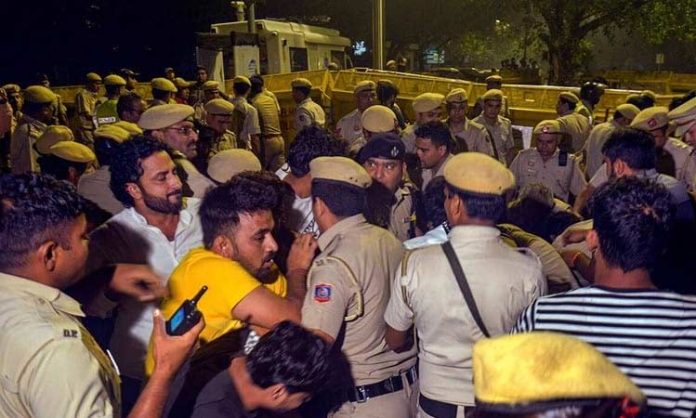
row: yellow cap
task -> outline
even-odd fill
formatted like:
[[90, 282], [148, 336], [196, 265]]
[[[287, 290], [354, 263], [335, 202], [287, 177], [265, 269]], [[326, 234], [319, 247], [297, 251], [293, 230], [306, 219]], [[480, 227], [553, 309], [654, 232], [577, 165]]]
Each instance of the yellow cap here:
[[608, 398], [629, 398], [638, 404], [643, 404], [645, 397], [638, 387], [601, 353], [591, 345], [573, 337], [553, 332], [532, 332], [480, 340], [474, 345], [472, 357], [473, 361], [474, 389], [477, 406], [481, 403], [485, 408], [488, 404], [510, 405], [559, 400]]
[[561, 98], [571, 103], [577, 104], [580, 100], [577, 95], [572, 92], [568, 91], [564, 91], [559, 94], [559, 98]]
[[467, 94], [465, 89], [461, 88], [453, 88], [447, 95], [445, 99], [447, 103], [467, 103]]
[[52, 125], [47, 127], [43, 134], [35, 141], [35, 149], [41, 154], [45, 155], [50, 154], [50, 148], [57, 143], [64, 141], [74, 141], [75, 139], [72, 131], [67, 126], [59, 125]]
[[220, 98], [208, 101], [204, 106], [204, 108], [207, 114], [216, 115], [232, 115], [234, 110], [234, 105], [227, 100]]
[[365, 189], [372, 184], [372, 179], [362, 166], [353, 160], [345, 157], [319, 157], [314, 159], [310, 163], [310, 173], [313, 180], [326, 180], [339, 182], [362, 189]]
[[543, 120], [536, 125], [532, 133], [536, 135], [541, 134], [562, 134], [562, 131], [560, 123], [558, 120]]
[[178, 89], [188, 88], [193, 84], [195, 84], [193, 82], [189, 82], [180, 77], [176, 77], [174, 80], [174, 84], [177, 88]]
[[111, 74], [111, 75], [106, 76], [103, 81], [105, 86], [125, 86], [126, 82], [124, 78], [118, 75]]
[[650, 90], [645, 90], [640, 93], [642, 97], [643, 96], [649, 97], [653, 102], [656, 101], [657, 97], [656, 93]]
[[495, 101], [502, 101], [503, 97], [503, 93], [501, 90], [497, 89], [490, 89], [486, 91], [482, 97], [483, 102], [492, 100]]
[[483, 153], [471, 152], [466, 153], [460, 153], [449, 159], [444, 168], [444, 177], [447, 183], [456, 188], [465, 191], [484, 194], [501, 195], [507, 190], [515, 186], [515, 179], [513, 173], [497, 160]]
[[636, 105], [625, 103], [617, 106], [616, 110], [627, 119], [632, 121], [640, 112], [640, 110]]
[[669, 121], [668, 115], [669, 109], [663, 106], [656, 106], [642, 110], [633, 120], [630, 126], [633, 128], [649, 132], [663, 127], [667, 125]]
[[485, 80], [487, 82], [493, 82], [491, 81], [498, 82], [502, 82], [503, 80], [503, 78], [499, 75], [495, 74], [495, 75], [488, 76]]
[[18, 93], [22, 90], [20, 86], [16, 84], [11, 83], [9, 84], [3, 85], [1, 88], [5, 90], [8, 94], [13, 94]]
[[94, 72], [90, 72], [86, 74], [86, 80], [92, 82], [100, 82], [103, 80], [102, 79], [100, 75]]
[[105, 138], [110, 139], [120, 144], [127, 140], [132, 136], [129, 132], [124, 129], [119, 127], [114, 124], [110, 124], [106, 125], [102, 125], [94, 131], [94, 138]]
[[194, 110], [191, 106], [180, 104], [165, 104], [163, 105], [155, 106], [148, 109], [142, 114], [138, 124], [143, 130], [154, 130], [166, 128], [185, 120], [193, 116]]
[[219, 183], [223, 183], [229, 180], [235, 175], [244, 171], [261, 171], [262, 167], [260, 162], [256, 156], [250, 151], [243, 149], [229, 149], [217, 153], [209, 160], [208, 167], [208, 173], [209, 177]]
[[178, 91], [176, 87], [173, 82], [165, 78], [159, 77], [161, 78], [155, 78], [151, 80], [151, 88], [163, 91], [170, 92], [174, 93]]
[[304, 88], [312, 88], [312, 84], [308, 79], [304, 78], [297, 78], [293, 80], [292, 79], [291, 86], [293, 88], [299, 88], [297, 87]]
[[209, 80], [204, 83], [202, 87], [204, 91], [220, 90], [219, 89], [219, 81]]
[[88, 163], [96, 160], [96, 157], [93, 151], [85, 145], [72, 141], [61, 141], [50, 147], [50, 154], [65, 160], [80, 163]]
[[424, 93], [414, 98], [412, 105], [413, 108], [416, 113], [422, 113], [431, 111], [441, 106], [444, 100], [444, 96], [442, 94], [434, 93]]
[[249, 86], [251, 86], [251, 82], [249, 78], [245, 76], [241, 75], [240, 75], [233, 77], [233, 84], [245, 84]]
[[57, 97], [51, 90], [43, 86], [34, 85], [27, 87], [24, 91], [24, 100], [28, 102], [40, 104], [47, 103], [51, 103], [55, 101]]
[[386, 106], [380, 105], [374, 105], [363, 111], [361, 118], [361, 124], [364, 130], [374, 133], [390, 132], [397, 128], [397, 118], [394, 112]]
[[143, 130], [136, 124], [131, 122], [121, 120], [111, 125], [113, 125], [125, 130], [131, 135], [141, 135], [143, 134]]
[[668, 113], [669, 119], [675, 122], [677, 126], [675, 133], [676, 136], [680, 137], [691, 128], [691, 127], [696, 121], [696, 98], [693, 98], [677, 107]]
[[357, 83], [354, 88], [353, 93], [356, 94], [360, 93], [364, 91], [374, 91], [376, 88], [376, 83], [370, 80], [364, 80]]

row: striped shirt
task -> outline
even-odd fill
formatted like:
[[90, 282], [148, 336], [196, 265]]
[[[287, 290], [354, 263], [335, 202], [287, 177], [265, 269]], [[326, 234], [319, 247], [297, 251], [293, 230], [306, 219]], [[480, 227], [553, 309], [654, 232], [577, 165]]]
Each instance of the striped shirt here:
[[593, 345], [613, 362], [643, 390], [653, 413], [687, 418], [692, 417], [696, 408], [696, 296], [681, 295], [667, 291], [611, 289], [594, 286], [541, 298], [524, 310], [512, 332], [545, 331], [555, 331], [572, 335]]

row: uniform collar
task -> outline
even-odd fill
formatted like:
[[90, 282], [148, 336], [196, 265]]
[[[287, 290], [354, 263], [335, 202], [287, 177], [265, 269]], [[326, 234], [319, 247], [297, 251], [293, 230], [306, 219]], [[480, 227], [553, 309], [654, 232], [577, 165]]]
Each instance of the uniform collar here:
[[24, 278], [0, 272], [0, 289], [5, 292], [8, 291], [16, 293], [24, 293], [44, 300], [50, 303], [55, 309], [73, 316], [77, 316], [81, 317], [85, 316], [78, 302], [58, 289]]
[[343, 219], [331, 227], [319, 236], [318, 241], [318, 245], [321, 251], [324, 251], [331, 242], [338, 236], [354, 227], [367, 222], [365, 218], [361, 213], [357, 215], [351, 216]]
[[452, 227], [451, 231], [449, 233], [450, 238], [454, 241], [477, 241], [490, 239], [494, 239], [500, 236], [500, 232], [496, 227], [476, 225], [457, 225]]
[[302, 100], [299, 104], [300, 105], [311, 102], [312, 101], [311, 97], [306, 97], [306, 98]]
[[29, 124], [36, 126], [40, 128], [45, 129], [49, 126], [48, 125], [26, 114], [22, 114], [22, 117], [23, 121]]

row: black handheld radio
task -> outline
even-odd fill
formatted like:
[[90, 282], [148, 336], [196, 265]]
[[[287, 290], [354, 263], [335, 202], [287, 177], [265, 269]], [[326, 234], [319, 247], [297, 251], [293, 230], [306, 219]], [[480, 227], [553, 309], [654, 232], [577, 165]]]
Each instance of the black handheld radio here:
[[169, 335], [176, 336], [183, 335], [200, 321], [201, 317], [201, 313], [197, 309], [197, 303], [208, 289], [208, 287], [204, 285], [192, 299], [186, 299], [166, 323], [166, 330]]

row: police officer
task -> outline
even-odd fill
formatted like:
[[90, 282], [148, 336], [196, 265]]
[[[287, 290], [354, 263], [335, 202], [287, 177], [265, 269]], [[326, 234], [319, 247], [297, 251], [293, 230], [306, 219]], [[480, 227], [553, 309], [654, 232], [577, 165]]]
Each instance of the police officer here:
[[200, 103], [205, 103], [203, 89], [204, 83], [208, 82], [208, 73], [206, 67], [198, 65], [196, 72], [196, 80], [194, 84], [190, 87], [189, 105], [196, 107], [195, 106]]
[[177, 88], [177, 91], [174, 98], [175, 102], [179, 104], [187, 104], [190, 96], [190, 88], [193, 83], [187, 81], [180, 77], [176, 77], [173, 82]]
[[313, 214], [321, 232], [318, 242], [321, 253], [312, 264], [308, 276], [308, 289], [302, 310], [302, 324], [332, 343], [342, 342], [341, 348], [349, 362], [354, 384], [345, 394], [348, 399], [331, 417], [367, 417], [402, 418], [412, 416], [410, 409], [411, 390], [415, 380], [415, 352], [413, 348], [397, 353], [389, 349], [384, 338], [385, 326], [383, 317], [389, 293], [389, 282], [397, 272], [397, 267], [403, 253], [402, 245], [390, 232], [368, 223], [362, 214], [366, 190], [372, 181], [366, 171], [354, 161], [343, 157], [318, 157], [310, 162], [312, 181]]
[[63, 141], [76, 141], [73, 132], [68, 127], [61, 125], [52, 125], [47, 127], [43, 134], [35, 141], [34, 148], [39, 157], [49, 155], [51, 152], [51, 147], [56, 144]]
[[21, 174], [40, 170], [36, 160], [37, 156], [34, 144], [47, 128], [48, 124], [53, 121], [53, 107], [57, 96], [46, 87], [36, 85], [27, 87], [24, 92], [24, 104], [22, 110], [23, 114], [11, 138], [10, 151], [10, 163], [13, 174]]
[[361, 116], [364, 111], [373, 105], [376, 97], [375, 92], [376, 84], [372, 81], [368, 80], [364, 80], [357, 83], [354, 88], [353, 93], [357, 108], [340, 119], [336, 126], [336, 133], [338, 137], [344, 140], [349, 148], [353, 147], [355, 142], [362, 134], [362, 129]]
[[429, 122], [438, 121], [442, 121], [442, 104], [444, 100], [444, 96], [437, 93], [423, 93], [415, 98], [412, 103], [413, 110], [416, 114], [416, 121], [412, 124], [406, 127], [402, 132], [401, 137], [405, 144], [406, 152], [412, 154], [416, 153], [416, 131], [420, 126]]
[[230, 149], [237, 148], [237, 136], [229, 129], [232, 123], [232, 119], [235, 106], [227, 100], [221, 99], [214, 99], [205, 104], [206, 118], [206, 125], [200, 127], [199, 138], [196, 144], [197, 150], [197, 155], [192, 160], [197, 169], [203, 173], [207, 171], [208, 161], [215, 155], [221, 151]]
[[412, 183], [403, 181], [405, 170], [405, 146], [396, 133], [392, 133], [375, 134], [361, 150], [358, 156], [358, 160], [363, 166], [374, 181], [379, 182], [394, 194], [394, 202], [391, 207], [389, 230], [402, 242], [421, 234], [416, 223], [416, 212], [417, 206], [420, 202], [420, 193]]
[[591, 178], [603, 163], [604, 158], [601, 150], [603, 145], [615, 129], [629, 126], [632, 121], [640, 111], [635, 105], [625, 103], [618, 106], [614, 112], [612, 120], [594, 126], [584, 146], [586, 173]]
[[501, 115], [502, 104], [504, 97], [502, 91], [495, 89], [490, 89], [481, 98], [483, 112], [472, 120], [484, 126], [487, 130], [491, 139], [492, 156], [507, 166], [513, 160], [516, 152], [512, 128], [512, 122], [507, 118]]
[[252, 85], [250, 95], [251, 99], [251, 103], [257, 110], [261, 126], [264, 156], [264, 167], [270, 171], [274, 172], [284, 165], [286, 160], [285, 153], [285, 143], [280, 126], [280, 106], [275, 95], [271, 92], [264, 88], [263, 78], [258, 75], [254, 75], [250, 79]]
[[258, 172], [262, 170], [261, 164], [257, 157], [250, 151], [243, 149], [228, 149], [215, 154], [209, 161], [207, 172], [208, 176], [214, 181], [219, 184], [227, 182], [235, 175], [244, 171], [251, 171]]
[[149, 104], [150, 107], [164, 104], [168, 104], [175, 103], [173, 99], [173, 95], [177, 92], [177, 88], [172, 81], [166, 78], [155, 78], [151, 80], [151, 88], [153, 99]]
[[117, 107], [118, 100], [125, 89], [127, 83], [125, 79], [117, 75], [112, 74], [105, 77], [103, 81], [106, 90], [107, 100], [97, 106], [95, 113], [98, 126], [115, 123], [119, 120], [118, 116]]
[[224, 98], [221, 93], [220, 88], [219, 82], [212, 80], [208, 80], [203, 83], [201, 88], [202, 94], [202, 100], [193, 105], [195, 110], [194, 116], [195, 120], [201, 123], [205, 123], [205, 111], [204, 107], [206, 103], [213, 99]]
[[475, 122], [471, 121], [466, 117], [467, 111], [467, 96], [466, 91], [462, 88], [455, 88], [448, 93], [445, 99], [448, 113], [448, 119], [446, 120], [456, 144], [455, 153], [468, 151], [479, 152], [493, 156], [491, 141], [489, 135], [485, 127]]
[[231, 101], [235, 107], [235, 111], [239, 118], [239, 121], [233, 125], [233, 130], [237, 136], [238, 143], [238, 147], [252, 150], [257, 156], [261, 156], [261, 147], [260, 138], [261, 130], [258, 112], [256, 108], [246, 100], [251, 88], [251, 81], [245, 76], [235, 76], [232, 83], [234, 96]]
[[669, 120], [676, 125], [675, 136], [679, 137], [690, 146], [696, 146], [696, 98], [692, 98], [692, 99], [675, 108], [668, 113]]
[[360, 150], [375, 134], [388, 132], [398, 134], [398, 119], [395, 113], [388, 107], [380, 105], [373, 105], [364, 111], [361, 116], [362, 134], [353, 143], [349, 150], [349, 155], [357, 155]]
[[38, 161], [41, 167], [42, 173], [50, 175], [59, 180], [65, 180], [76, 186], [80, 178], [96, 159], [94, 152], [85, 145], [72, 141], [61, 141], [51, 146], [48, 154], [39, 157]]
[[126, 80], [126, 84], [125, 88], [127, 92], [136, 92], [137, 84], [138, 82], [136, 78], [139, 74], [132, 70], [127, 68], [121, 68], [119, 71], [120, 76], [125, 80]]
[[573, 153], [579, 152], [584, 146], [585, 142], [591, 131], [591, 126], [588, 118], [580, 113], [574, 111], [581, 101], [574, 93], [568, 91], [564, 91], [559, 94], [556, 106], [556, 110], [561, 128], [561, 132], [570, 139], [570, 143], [566, 143], [565, 139], [560, 145], [561, 149], [568, 152]]
[[586, 187], [587, 183], [579, 165], [578, 158], [574, 155], [558, 149], [558, 145], [563, 131], [558, 120], [546, 120], [538, 123], [533, 132], [536, 138], [536, 147], [527, 149], [520, 152], [510, 166], [510, 170], [514, 173], [519, 188], [528, 184], [537, 183], [543, 184], [553, 192], [556, 197], [568, 203], [571, 194], [577, 197], [582, 190]]
[[[501, 90], [502, 86], [503, 78], [497, 74], [489, 76], [485, 79], [486, 85], [486, 92], [493, 89], [497, 90]], [[482, 114], [483, 108], [483, 98], [481, 95], [477, 100], [472, 110], [470, 117], [474, 118]], [[505, 118], [510, 118], [509, 105], [507, 96], [502, 95], [500, 115]]]
[[325, 113], [321, 106], [313, 101], [310, 96], [312, 85], [310, 81], [304, 78], [296, 78], [291, 83], [293, 99], [297, 105], [294, 117], [294, 127], [297, 132], [306, 126], [315, 124], [321, 127], [325, 127], [326, 119]]
[[[390, 299], [384, 317], [387, 324], [387, 343], [394, 349], [400, 349], [407, 344], [411, 327], [415, 325], [419, 343], [419, 374], [420, 380], [419, 417], [434, 418], [456, 417], [463, 418], [465, 410], [474, 405], [471, 364], [473, 343], [484, 337], [508, 333], [524, 308], [547, 290], [538, 259], [525, 251], [513, 250], [502, 241], [496, 223], [505, 213], [505, 193], [515, 185], [514, 175], [495, 159], [480, 153], [463, 153], [455, 156], [445, 165], [445, 209], [451, 230], [448, 243], [425, 247], [406, 254], [393, 281]], [[462, 288], [468, 288], [469, 301], [464, 297]], [[464, 274], [454, 274], [460, 267]]]
[[75, 116], [76, 136], [78, 141], [84, 144], [91, 145], [93, 142], [92, 133], [96, 127], [94, 121], [95, 110], [99, 100], [99, 92], [102, 82], [102, 78], [94, 72], [91, 72], [86, 75], [86, 85], [78, 91], [75, 97], [75, 102], [76, 112]]

